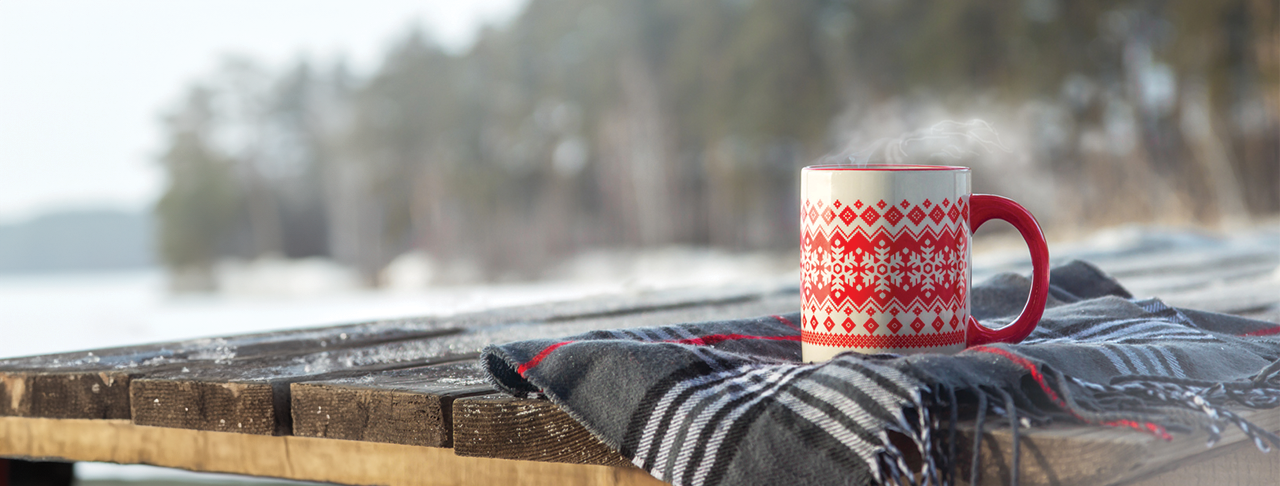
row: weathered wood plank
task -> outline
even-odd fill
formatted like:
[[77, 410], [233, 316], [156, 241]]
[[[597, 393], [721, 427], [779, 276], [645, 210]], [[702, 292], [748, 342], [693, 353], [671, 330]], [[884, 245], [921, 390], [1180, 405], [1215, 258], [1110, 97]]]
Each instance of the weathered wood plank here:
[[15, 359], [0, 361], [0, 416], [24, 416], [58, 418], [128, 419], [130, 410], [128, 387], [131, 380], [149, 373], [212, 364], [228, 363], [234, 360], [263, 356], [288, 356], [323, 350], [338, 350], [410, 338], [422, 338], [456, 333], [462, 330], [449, 321], [407, 322], [403, 325], [389, 326], [376, 323], [305, 331], [272, 333], [190, 341]]
[[618, 466], [631, 465], [628, 461], [594, 436], [579, 423], [554, 404], [547, 400], [519, 399], [503, 394], [495, 394], [460, 399], [454, 402], [455, 453], [460, 456], [484, 457]]
[[518, 461], [456, 456], [451, 449], [418, 447], [393, 444], [286, 436], [279, 437], [139, 426], [119, 420], [67, 420], [13, 417], [0, 417], [0, 457], [143, 464], [205, 472], [225, 473], [352, 485], [453, 486], [479, 484], [515, 484], [535, 486], [558, 486], [567, 484], [635, 486], [664, 484], [639, 469], [544, 462]]
[[298, 436], [370, 441], [434, 447], [451, 447], [453, 425], [452, 404], [455, 399], [494, 392], [477, 360], [470, 360], [465, 362], [372, 373], [356, 377], [319, 381], [295, 383], [291, 385], [293, 423], [293, 434]]
[[346, 325], [144, 345], [0, 360], [0, 416], [19, 416], [68, 418], [128, 419], [131, 408], [128, 386], [132, 380], [154, 373], [162, 373], [227, 364], [234, 360], [267, 356], [300, 356], [406, 340], [427, 338], [500, 323], [562, 321], [687, 307], [693, 305], [741, 302], [757, 298], [761, 293], [777, 290], [776, 282], [712, 289], [654, 292], [623, 296], [603, 296], [569, 302], [537, 304], [450, 316], [385, 320]]
[[[691, 304], [654, 310], [647, 308], [640, 311], [580, 314], [542, 322], [517, 321], [469, 328], [462, 332], [434, 338], [399, 341], [366, 347], [337, 350], [290, 357], [271, 357], [236, 360], [225, 365], [194, 366], [184, 371], [165, 370], [132, 380], [130, 386], [132, 421], [144, 425], [261, 434], [290, 434], [292, 430], [290, 387], [292, 383], [350, 377], [365, 373], [469, 359], [489, 344], [518, 340], [572, 335], [593, 330], [656, 325], [794, 311], [798, 304], [798, 296], [789, 290], [728, 301]], [[321, 428], [308, 426], [308, 431]]]
[[281, 357], [257, 358], [222, 366], [201, 366], [182, 371], [157, 372], [132, 381], [129, 388], [132, 421], [141, 425], [256, 434], [287, 435], [291, 433], [290, 384], [307, 379], [335, 379], [386, 370], [473, 359], [478, 355], [473, 352], [440, 353], [430, 341], [406, 341], [377, 346], [293, 358]]
[[133, 375], [127, 372], [108, 371], [47, 373], [27, 371], [0, 372], [0, 416], [39, 416], [61, 418], [83, 418], [116, 419], [129, 418], [128, 383]]

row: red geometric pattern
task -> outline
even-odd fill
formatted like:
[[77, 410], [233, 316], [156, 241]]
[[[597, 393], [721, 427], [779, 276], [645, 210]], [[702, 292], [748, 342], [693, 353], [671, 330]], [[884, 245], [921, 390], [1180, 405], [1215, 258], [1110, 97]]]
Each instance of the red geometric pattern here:
[[[870, 205], [864, 205], [862, 201], [858, 200], [846, 206], [843, 202], [836, 200], [831, 205], [831, 209], [824, 208], [825, 204], [821, 201], [810, 202], [806, 200], [801, 212], [802, 223], [812, 223], [817, 221], [820, 217], [828, 222], [837, 217], [836, 210], [841, 212], [840, 218], [847, 224], [852, 224], [852, 216], [856, 215], [860, 217], [870, 226], [886, 213], [874, 211]], [[944, 199], [941, 203], [935, 204], [926, 200], [916, 205], [904, 200], [898, 206], [902, 208], [915, 225], [927, 214], [939, 224], [944, 217], [952, 222], [957, 222], [962, 214], [967, 222], [968, 216], [967, 198], [959, 198], [954, 205], [949, 199]], [[883, 201], [879, 201], [873, 206], [882, 210], [889, 205]], [[915, 208], [922, 208], [919, 216], [910, 216], [911, 212], [915, 212]], [[896, 212], [895, 221], [891, 224], [898, 225], [896, 219], [901, 217], [904, 213]], [[849, 216], [843, 214], [842, 207], [848, 210]], [[933, 209], [938, 209], [935, 217]]]
[[860, 226], [849, 232], [835, 227], [828, 233], [805, 230], [801, 244], [802, 298], [808, 308], [827, 307], [862, 311], [887, 309], [894, 304], [904, 307], [920, 305], [930, 309], [938, 305], [953, 312], [964, 305], [967, 294], [967, 260], [968, 230], [960, 226], [935, 230], [928, 227], [915, 234], [907, 227], [894, 234], [881, 226], [869, 235]]
[[963, 323], [968, 320], [969, 240], [967, 196], [955, 199], [889, 202], [883, 201], [802, 201], [801, 290], [804, 315], [802, 327], [805, 342], [831, 346], [869, 348], [914, 348], [953, 345], [964, 341]]
[[896, 334], [902, 329], [902, 325], [900, 321], [896, 318], [892, 318], [886, 326], [890, 331]]
[[844, 334], [831, 334], [802, 330], [802, 342], [833, 347], [862, 348], [923, 348], [955, 345], [964, 343], [965, 335], [964, 330], [942, 333], [934, 333], [923, 335], [886, 335]]

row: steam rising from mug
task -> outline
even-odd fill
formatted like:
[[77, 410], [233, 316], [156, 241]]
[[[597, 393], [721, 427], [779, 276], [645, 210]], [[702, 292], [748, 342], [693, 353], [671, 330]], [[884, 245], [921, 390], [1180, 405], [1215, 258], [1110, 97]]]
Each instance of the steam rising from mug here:
[[1010, 149], [1003, 144], [998, 133], [990, 123], [978, 118], [965, 122], [948, 120], [937, 123], [927, 128], [908, 133], [896, 138], [880, 138], [861, 150], [852, 149], [856, 142], [851, 143], [842, 151], [819, 159], [816, 163], [824, 165], [846, 165], [863, 167], [869, 164], [896, 165], [911, 163], [927, 164], [932, 163], [953, 164], [970, 157], [976, 157], [1000, 152], [1009, 153]]

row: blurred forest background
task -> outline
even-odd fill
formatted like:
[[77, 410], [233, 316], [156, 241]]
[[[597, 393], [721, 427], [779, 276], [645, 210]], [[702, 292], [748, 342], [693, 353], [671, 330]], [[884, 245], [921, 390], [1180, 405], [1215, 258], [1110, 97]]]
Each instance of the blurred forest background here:
[[216, 72], [192, 85], [165, 117], [167, 190], [156, 207], [159, 254], [184, 289], [208, 287], [218, 261], [320, 257], [354, 270], [367, 285], [384, 284], [387, 265], [409, 254], [431, 265], [437, 282], [544, 277], [554, 264], [586, 250], [686, 245], [734, 250], [789, 250], [798, 244], [798, 169], [815, 162], [838, 161], [888, 138], [925, 130], [944, 120], [983, 120], [999, 132], [1002, 150], [966, 152], [950, 161], [975, 167], [975, 191], [1008, 195], [1029, 207], [1050, 231], [1064, 234], [1128, 222], [1231, 226], [1274, 217], [1280, 210], [1280, 10], [1275, 0], [1205, 1], [916, 0], [802, 1], [531, 0], [511, 23], [487, 30], [466, 53], [448, 54], [419, 31], [405, 31], [374, 75], [356, 77], [340, 63], [295, 62], [284, 67], [229, 57]]

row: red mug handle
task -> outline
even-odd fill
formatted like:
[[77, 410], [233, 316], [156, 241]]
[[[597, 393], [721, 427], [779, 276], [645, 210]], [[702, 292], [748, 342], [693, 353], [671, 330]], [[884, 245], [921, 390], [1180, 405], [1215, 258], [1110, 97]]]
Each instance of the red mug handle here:
[[1032, 332], [1040, 320], [1047, 300], [1049, 285], [1049, 258], [1046, 240], [1040, 227], [1033, 216], [1023, 207], [1010, 199], [995, 195], [973, 194], [970, 199], [970, 232], [975, 232], [982, 224], [991, 219], [1002, 219], [1013, 225], [1020, 233], [1028, 246], [1033, 267], [1031, 288], [1027, 302], [1018, 317], [1009, 326], [996, 330], [984, 327], [970, 315], [966, 331], [966, 347], [998, 342], [1011, 343], [1020, 342]]

